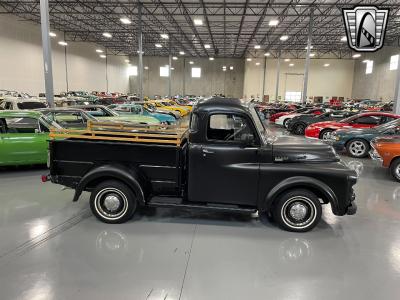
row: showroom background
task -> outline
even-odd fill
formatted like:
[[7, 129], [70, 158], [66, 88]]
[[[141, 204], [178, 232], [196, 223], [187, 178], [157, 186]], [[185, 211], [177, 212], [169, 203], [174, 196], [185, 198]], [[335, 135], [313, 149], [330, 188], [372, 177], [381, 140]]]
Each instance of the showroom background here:
[[[172, 94], [185, 94], [208, 95], [220, 93], [233, 97], [258, 97], [262, 95], [264, 81], [264, 94], [269, 95], [270, 99], [275, 99], [275, 92], [277, 59], [253, 58], [251, 62], [244, 59], [217, 58], [213, 61], [203, 58], [179, 58], [172, 63]], [[396, 71], [389, 71], [390, 56], [398, 53], [398, 48], [386, 47], [377, 53], [366, 54], [362, 59], [311, 59], [308, 90], [310, 96], [320, 96], [328, 99], [334, 96], [349, 98], [369, 98], [387, 101], [392, 100], [396, 76]], [[108, 91], [129, 92], [137, 92], [137, 76], [128, 76], [128, 65], [125, 56], [108, 56], [107, 70], [105, 61], [94, 50], [100, 47], [95, 44], [79, 42], [69, 42], [66, 48], [57, 44], [62, 38], [62, 33], [56, 31], [57, 37], [52, 39], [54, 88], [56, 94], [67, 90], [67, 76], [68, 78], [68, 90], [106, 91], [108, 86]], [[0, 15], [0, 88], [27, 92], [31, 94], [37, 94], [44, 91], [44, 83], [40, 26], [11, 15]], [[144, 73], [144, 95], [164, 95], [168, 93], [168, 77], [160, 77], [159, 68], [169, 63], [167, 57], [144, 57], [144, 64], [147, 68]], [[279, 94], [283, 99], [286, 91], [302, 91], [304, 60], [293, 59], [285, 62], [282, 58], [281, 63]], [[365, 58], [374, 60], [373, 74], [365, 74]], [[191, 67], [201, 67], [201, 78], [191, 78]], [[137, 66], [136, 57], [130, 57], [131, 63]], [[19, 58], [19, 60], [8, 60], [10, 56]], [[264, 66], [266, 66], [265, 79], [263, 81]], [[227, 66], [227, 71], [223, 71], [221, 66]], [[188, 61], [194, 61], [191, 66]], [[323, 66], [329, 63], [329, 67]]]

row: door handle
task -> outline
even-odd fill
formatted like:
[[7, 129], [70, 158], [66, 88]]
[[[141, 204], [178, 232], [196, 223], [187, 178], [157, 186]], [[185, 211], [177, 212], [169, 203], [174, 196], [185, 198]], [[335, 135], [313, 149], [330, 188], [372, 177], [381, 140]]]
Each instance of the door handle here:
[[202, 150], [203, 154], [212, 154], [216, 152], [208, 150], [206, 150], [208, 149], [204, 149]]

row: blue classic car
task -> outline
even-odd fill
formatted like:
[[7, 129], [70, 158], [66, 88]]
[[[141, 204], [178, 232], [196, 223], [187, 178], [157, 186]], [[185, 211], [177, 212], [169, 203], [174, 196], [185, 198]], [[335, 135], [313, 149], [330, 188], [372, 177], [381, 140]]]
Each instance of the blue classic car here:
[[151, 116], [159, 120], [161, 123], [165, 123], [169, 125], [174, 124], [175, 124], [176, 120], [174, 117], [168, 114], [159, 113], [150, 111], [149, 109], [142, 105], [133, 103], [128, 103], [130, 104], [115, 104], [108, 106], [110, 108], [114, 110], [120, 114], [134, 114], [138, 115]]

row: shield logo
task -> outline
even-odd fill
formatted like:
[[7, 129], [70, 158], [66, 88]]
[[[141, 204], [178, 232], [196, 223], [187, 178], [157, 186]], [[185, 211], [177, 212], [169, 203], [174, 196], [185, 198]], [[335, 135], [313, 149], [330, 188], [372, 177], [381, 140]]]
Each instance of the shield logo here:
[[373, 52], [382, 48], [384, 39], [389, 11], [389, 9], [379, 9], [374, 6], [358, 6], [352, 9], [342, 9], [344, 19], [348, 43], [349, 47], [356, 51], [363, 52]]

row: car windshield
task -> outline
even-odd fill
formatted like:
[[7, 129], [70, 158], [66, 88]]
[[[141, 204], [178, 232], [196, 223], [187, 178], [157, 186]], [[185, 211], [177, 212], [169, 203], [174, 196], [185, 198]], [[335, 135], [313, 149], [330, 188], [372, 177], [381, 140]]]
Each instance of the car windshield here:
[[265, 126], [262, 121], [260, 116], [257, 112], [254, 104], [250, 104], [249, 106], [249, 110], [251, 114], [255, 124], [258, 132], [261, 137], [264, 144], [268, 143], [268, 138], [272, 137], [272, 135], [269, 131]]
[[359, 115], [355, 115], [350, 117], [340, 120], [342, 121], [339, 121], [339, 123], [348, 123], [354, 120], [356, 118], [361, 116]]
[[381, 133], [393, 128], [400, 126], [400, 119], [397, 119], [390, 122], [383, 124], [379, 126], [375, 127], [376, 130]]
[[18, 108], [22, 110], [25, 109], [33, 109], [46, 108], [46, 104], [41, 102], [31, 102], [27, 101], [25, 102], [21, 102], [17, 103]]

